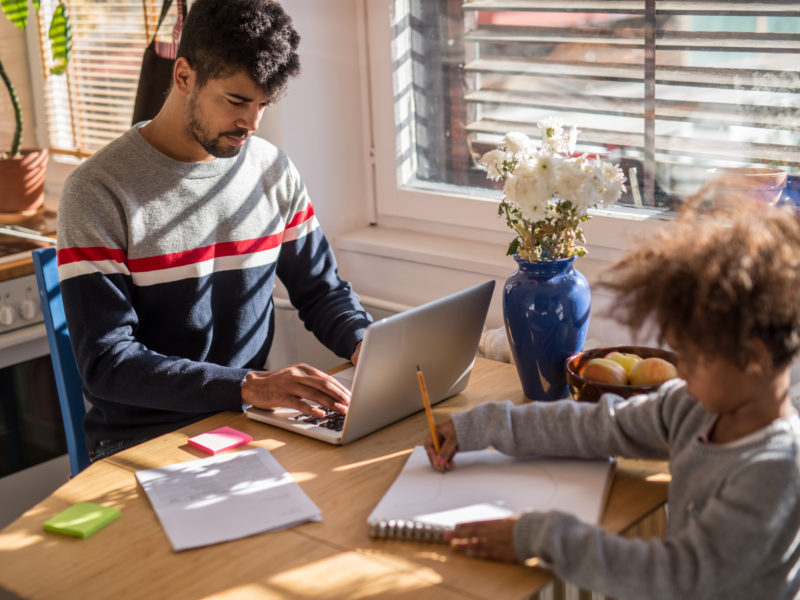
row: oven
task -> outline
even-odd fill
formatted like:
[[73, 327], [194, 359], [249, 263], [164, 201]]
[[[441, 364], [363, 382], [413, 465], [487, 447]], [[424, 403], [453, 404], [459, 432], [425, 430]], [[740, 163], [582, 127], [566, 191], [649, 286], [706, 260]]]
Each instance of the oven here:
[[29, 263], [21, 262], [30, 258], [30, 251], [46, 244], [0, 234], [0, 480], [14, 474], [33, 469], [67, 453], [63, 425], [35, 277]]

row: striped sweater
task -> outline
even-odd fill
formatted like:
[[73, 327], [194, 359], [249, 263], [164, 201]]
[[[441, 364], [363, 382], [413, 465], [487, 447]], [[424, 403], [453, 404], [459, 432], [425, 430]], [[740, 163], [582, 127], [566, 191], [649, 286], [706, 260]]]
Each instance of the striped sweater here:
[[349, 359], [370, 320], [349, 285], [338, 277], [334, 256], [320, 228], [304, 185], [290, 160], [266, 140], [251, 137], [238, 156], [191, 164], [172, 160], [152, 148], [134, 127], [79, 166], [65, 182], [58, 213], [58, 255], [59, 277], [70, 336], [87, 398], [93, 404], [83, 423], [90, 450], [101, 440], [144, 440], [221, 411], [241, 409], [240, 386], [248, 370], [263, 368], [272, 342], [274, 317], [272, 295], [275, 275], [281, 279], [307, 328], [338, 355]]

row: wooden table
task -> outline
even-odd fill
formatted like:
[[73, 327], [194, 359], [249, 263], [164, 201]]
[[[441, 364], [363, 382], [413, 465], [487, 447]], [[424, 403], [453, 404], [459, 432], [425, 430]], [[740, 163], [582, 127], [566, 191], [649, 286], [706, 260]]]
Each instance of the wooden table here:
[[[540, 590], [564, 591], [548, 571], [534, 567], [470, 559], [452, 552], [447, 546], [369, 539], [365, 519], [399, 473], [413, 446], [423, 443], [428, 428], [422, 412], [346, 446], [336, 447], [249, 420], [242, 414], [222, 413], [95, 463], [0, 532], [0, 588], [21, 597], [90, 600], [94, 598], [242, 599], [279, 598], [486, 598], [497, 599], [535, 596]], [[207, 456], [187, 445], [188, 437], [222, 425], [229, 425], [253, 435], [253, 445], [267, 448], [321, 509], [324, 521], [179, 553], [173, 551], [134, 473], [140, 470]], [[619, 532], [658, 533], [663, 520], [666, 486], [665, 463], [619, 461], [602, 524], [610, 531]], [[523, 401], [517, 374], [511, 365], [478, 359], [467, 390], [433, 408], [437, 420], [480, 402], [505, 399]], [[119, 507], [122, 516], [84, 541], [42, 531], [42, 522], [79, 500]]]

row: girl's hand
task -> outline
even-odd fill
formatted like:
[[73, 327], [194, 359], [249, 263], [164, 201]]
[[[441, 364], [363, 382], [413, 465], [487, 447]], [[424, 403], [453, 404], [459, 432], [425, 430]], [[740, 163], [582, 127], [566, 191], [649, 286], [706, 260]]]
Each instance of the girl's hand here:
[[424, 445], [430, 462], [433, 468], [439, 471], [446, 471], [452, 469], [454, 465], [453, 457], [458, 450], [458, 441], [454, 423], [449, 418], [448, 420], [436, 426], [440, 450], [437, 455], [431, 434], [429, 434]]
[[513, 529], [518, 517], [511, 517], [506, 519], [458, 524], [448, 537], [452, 548], [457, 552], [467, 555], [465, 556], [511, 562], [518, 562], [514, 551], [513, 540]]

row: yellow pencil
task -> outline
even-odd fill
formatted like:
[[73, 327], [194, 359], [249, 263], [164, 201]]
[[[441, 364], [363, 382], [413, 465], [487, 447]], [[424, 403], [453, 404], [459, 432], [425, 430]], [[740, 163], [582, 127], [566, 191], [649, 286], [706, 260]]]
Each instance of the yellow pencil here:
[[431, 408], [422, 372], [417, 364], [417, 377], [426, 413], [428, 422], [433, 440], [434, 447], [437, 454], [438, 455], [440, 451], [438, 436], [434, 422]]

